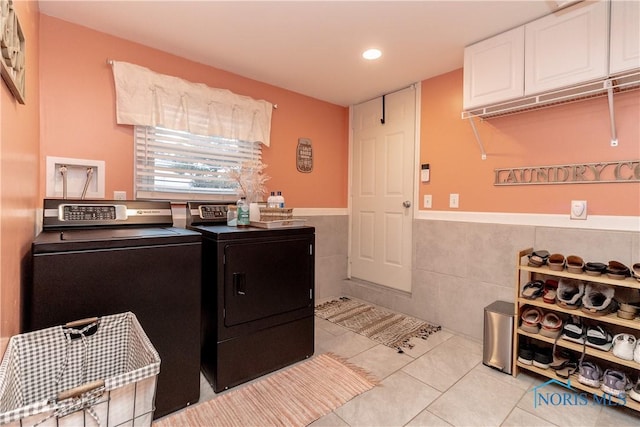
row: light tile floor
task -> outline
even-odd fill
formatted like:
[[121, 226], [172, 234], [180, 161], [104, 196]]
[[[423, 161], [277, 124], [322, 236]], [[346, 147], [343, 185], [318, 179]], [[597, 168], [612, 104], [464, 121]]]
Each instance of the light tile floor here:
[[[523, 372], [516, 378], [482, 365], [482, 343], [443, 330], [432, 335], [426, 340], [414, 339], [414, 348], [401, 353], [325, 320], [316, 317], [315, 353], [332, 352], [369, 371], [381, 381], [381, 385], [356, 397], [326, 416], [312, 423], [311, 427], [338, 426], [577, 426], [583, 427], [596, 426], [640, 426], [640, 413], [624, 408], [603, 406], [590, 401], [585, 405], [540, 405], [535, 408], [533, 387], [543, 384], [548, 379]], [[201, 400], [210, 399], [214, 394], [204, 381]], [[550, 384], [548, 390], [562, 395], [566, 389]]]

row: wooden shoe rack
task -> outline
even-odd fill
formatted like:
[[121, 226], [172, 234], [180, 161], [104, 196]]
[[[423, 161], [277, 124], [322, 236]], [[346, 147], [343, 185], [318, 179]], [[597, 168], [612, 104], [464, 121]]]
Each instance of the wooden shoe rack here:
[[[542, 369], [532, 365], [528, 365], [518, 362], [518, 352], [520, 340], [526, 337], [535, 341], [542, 346], [553, 346], [555, 340], [539, 334], [533, 334], [522, 330], [518, 327], [522, 312], [526, 306], [532, 306], [539, 307], [544, 312], [554, 312], [565, 319], [573, 315], [580, 316], [586, 324], [593, 325], [600, 324], [610, 331], [612, 335], [623, 332], [633, 335], [640, 339], [640, 317], [636, 316], [632, 321], [618, 317], [616, 313], [612, 313], [602, 316], [596, 316], [585, 312], [579, 309], [568, 309], [558, 305], [544, 302], [542, 296], [532, 300], [521, 296], [522, 289], [527, 282], [534, 280], [540, 280], [568, 278], [588, 282], [606, 284], [616, 288], [625, 287], [635, 289], [640, 289], [640, 282], [630, 277], [623, 279], [613, 279], [604, 274], [600, 276], [592, 276], [585, 274], [576, 274], [565, 271], [555, 271], [550, 269], [545, 265], [538, 267], [528, 266], [528, 257], [533, 251], [532, 247], [518, 252], [516, 261], [517, 269], [517, 277], [513, 348], [513, 376], [517, 376], [522, 369], [534, 372], [543, 376], [557, 380], [566, 384], [567, 381], [557, 376], [553, 369]], [[586, 358], [597, 362], [603, 371], [609, 368], [619, 369], [631, 374], [630, 379], [634, 384], [640, 374], [640, 363], [626, 360], [617, 357], [610, 351], [604, 351], [586, 346]], [[601, 390], [579, 383], [577, 372], [570, 377], [571, 388], [577, 389], [600, 396], [604, 394]], [[557, 340], [557, 346], [570, 350], [579, 358], [583, 350], [583, 345], [565, 340], [561, 338]], [[627, 393], [625, 406], [640, 412], [640, 403], [630, 398]], [[622, 404], [621, 400], [608, 396], [612, 401]]]

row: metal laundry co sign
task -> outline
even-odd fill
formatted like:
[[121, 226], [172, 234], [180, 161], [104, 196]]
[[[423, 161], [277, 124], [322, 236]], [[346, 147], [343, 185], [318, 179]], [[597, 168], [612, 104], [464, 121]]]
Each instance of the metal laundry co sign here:
[[515, 168], [495, 169], [495, 176], [494, 185], [498, 186], [547, 184], [606, 183], [640, 182], [640, 160], [624, 161], [557, 165], [549, 166], [538, 166]]

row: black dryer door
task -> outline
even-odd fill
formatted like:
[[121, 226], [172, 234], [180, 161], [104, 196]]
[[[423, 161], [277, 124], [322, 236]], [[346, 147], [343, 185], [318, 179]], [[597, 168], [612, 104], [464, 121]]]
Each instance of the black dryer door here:
[[225, 309], [224, 322], [225, 327], [231, 328], [256, 321], [276, 317], [286, 318], [288, 313], [293, 314], [302, 310], [312, 312], [314, 263], [313, 252], [313, 237], [306, 237], [237, 242], [226, 244], [224, 251], [225, 256], [224, 267], [224, 305]]

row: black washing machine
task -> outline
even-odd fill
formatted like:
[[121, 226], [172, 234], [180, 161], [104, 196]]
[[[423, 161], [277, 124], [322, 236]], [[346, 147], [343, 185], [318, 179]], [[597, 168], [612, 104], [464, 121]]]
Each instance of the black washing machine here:
[[158, 418], [200, 400], [200, 334], [201, 234], [193, 231], [174, 227], [170, 201], [72, 200], [45, 199], [44, 204], [43, 231], [33, 242], [32, 279], [24, 288], [23, 329], [28, 332], [85, 318], [129, 311], [135, 314], [161, 357], [161, 366], [157, 382], [154, 417]]
[[202, 326], [201, 349], [202, 371], [216, 393], [312, 356], [314, 351], [314, 295], [315, 229], [311, 227], [268, 229], [253, 227], [230, 227], [226, 225], [226, 203], [190, 202], [187, 206], [187, 228], [203, 234], [202, 307]]

